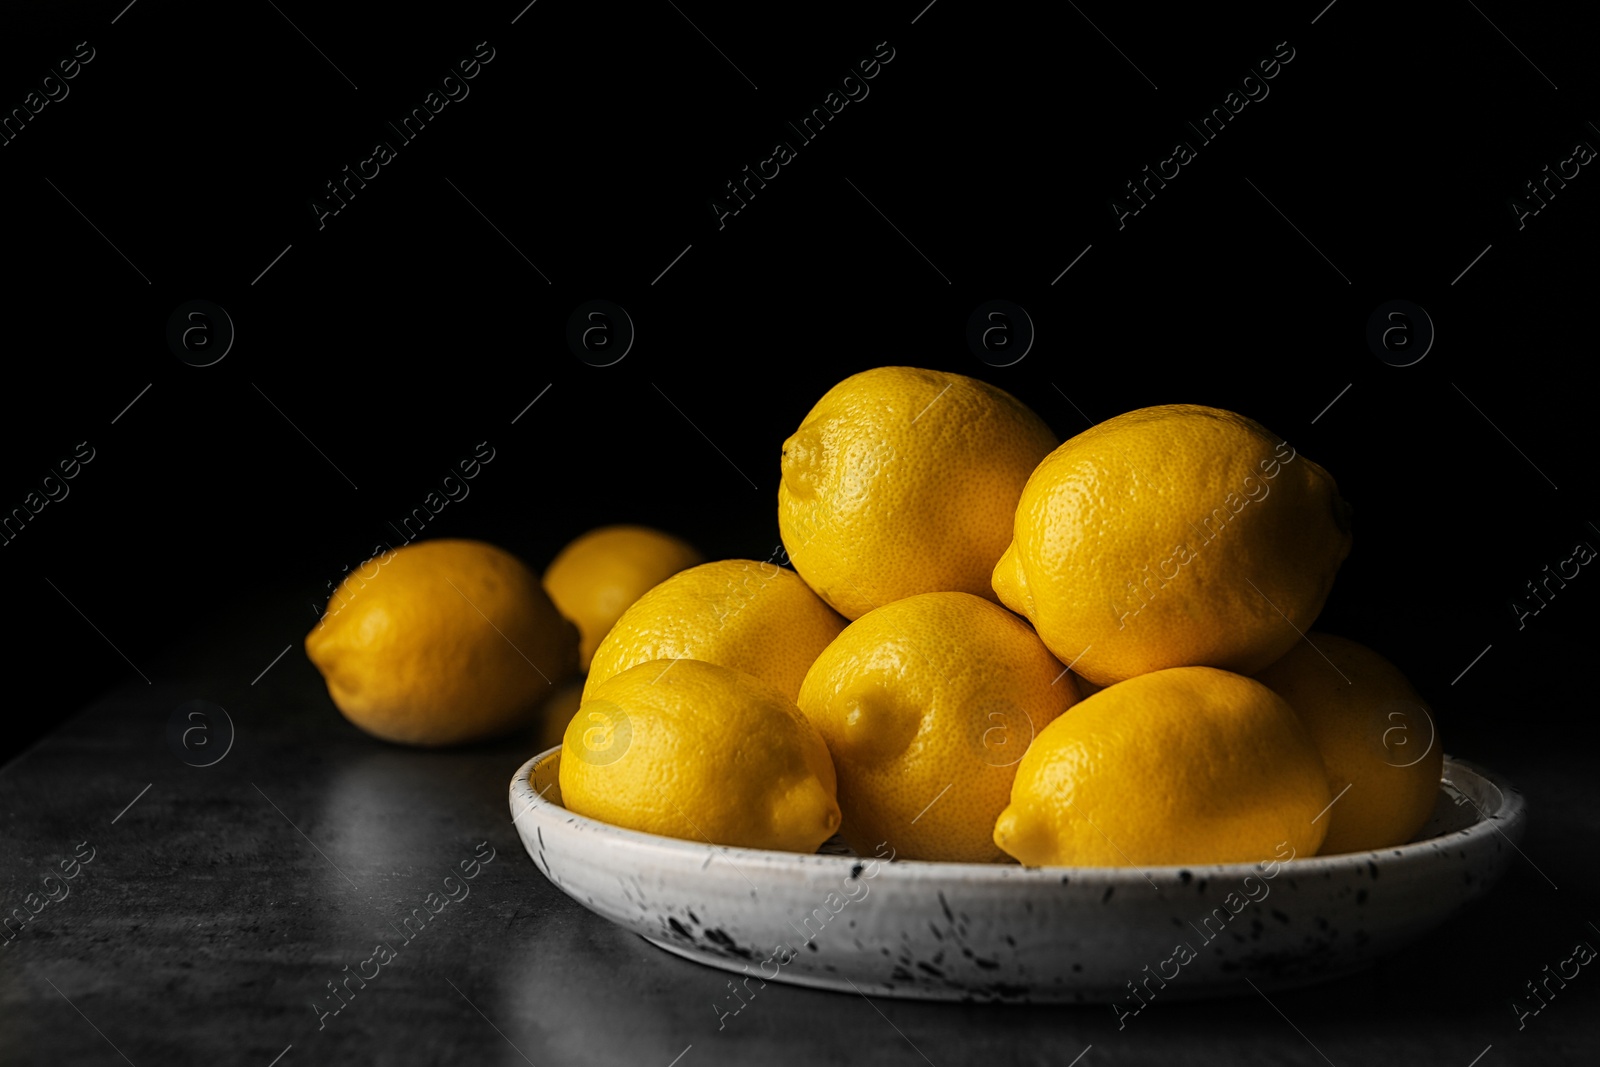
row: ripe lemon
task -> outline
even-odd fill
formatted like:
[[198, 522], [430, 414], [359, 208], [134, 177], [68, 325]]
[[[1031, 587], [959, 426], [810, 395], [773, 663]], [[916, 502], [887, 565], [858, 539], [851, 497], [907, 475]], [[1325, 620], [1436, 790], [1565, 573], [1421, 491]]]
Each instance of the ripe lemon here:
[[1313, 631], [1280, 660], [1255, 676], [1295, 708], [1317, 745], [1327, 769], [1331, 795], [1339, 797], [1323, 820], [1330, 823], [1320, 851], [1324, 854], [1355, 852], [1384, 848], [1410, 841], [1431, 815], [1439, 793], [1443, 752], [1432, 713], [1402, 673], [1390, 661], [1356, 642]]
[[993, 603], [961, 591], [913, 595], [869, 612], [849, 625], [811, 666], [798, 702], [828, 744], [838, 775], [844, 839], [863, 856], [887, 841], [902, 858], [973, 862], [1001, 860], [993, 838], [993, 823], [1007, 802], [1018, 764], [1033, 737], [1079, 699], [1074, 680], [1023, 621]]
[[779, 499], [779, 530], [795, 570], [832, 606], [849, 620], [901, 598], [924, 592], [961, 591], [995, 600], [989, 576], [1010, 538], [1017, 501], [1031, 470], [1058, 442], [1049, 429], [1027, 406], [993, 385], [958, 374], [905, 367], [882, 367], [853, 375], [828, 390], [784, 444]]
[[687, 542], [652, 528], [633, 525], [615, 525], [595, 529], [579, 537], [562, 549], [548, 566], [543, 577], [544, 588], [562, 615], [576, 623], [580, 634], [579, 669], [587, 672], [595, 649], [623, 612], [641, 595], [671, 575], [703, 561], [699, 553]]
[[352, 723], [380, 739], [421, 746], [439, 746], [485, 739], [529, 724], [540, 700], [576, 668], [577, 634], [572, 624], [561, 617], [530, 569], [505, 550], [480, 541], [445, 539], [413, 543], [370, 560], [340, 583], [321, 622], [305, 638], [306, 653], [324, 677], [334, 703]]
[[1101, 686], [1176, 665], [1206, 665], [1249, 674], [1286, 654], [1321, 611], [1339, 566], [1351, 549], [1347, 507], [1329, 473], [1254, 421], [1226, 410], [1190, 405], [1166, 405], [1123, 414], [1078, 434], [1050, 454], [1031, 475], [1016, 511], [1013, 541], [993, 571], [993, 585], [1002, 603], [1030, 619], [1049, 648], [1078, 673]]
[[684, 657], [720, 664], [765, 679], [793, 702], [810, 663], [846, 625], [794, 572], [773, 564], [737, 559], [711, 562], [679, 572], [644, 594], [624, 613], [599, 646], [591, 662], [585, 695], [598, 683], [634, 665], [652, 660]]
[[834, 770], [822, 738], [791, 701], [770, 684], [730, 668], [690, 659], [647, 661], [591, 685], [564, 738], [558, 775], [563, 803], [570, 811], [629, 829], [719, 845], [813, 852], [840, 826]]
[[1029, 866], [1142, 866], [1259, 861], [1273, 856], [1286, 841], [1296, 855], [1312, 855], [1324, 839], [1329, 794], [1326, 771], [1313, 741], [1292, 708], [1262, 683], [1206, 666], [1161, 670], [1115, 684], [1084, 700], [1041, 732], [1023, 758], [1012, 787], [1011, 802], [993, 826], [994, 841], [1002, 850]]

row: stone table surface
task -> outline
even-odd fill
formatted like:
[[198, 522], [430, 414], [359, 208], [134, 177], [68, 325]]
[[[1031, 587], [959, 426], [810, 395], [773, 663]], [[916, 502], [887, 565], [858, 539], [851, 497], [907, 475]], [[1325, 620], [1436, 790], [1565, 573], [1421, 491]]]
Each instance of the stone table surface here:
[[[586, 910], [545, 880], [521, 847], [508, 810], [507, 781], [532, 751], [532, 737], [449, 751], [410, 751], [367, 738], [339, 716], [302, 649], [304, 600], [279, 594], [222, 617], [200, 637], [77, 715], [0, 771], [0, 903], [15, 918], [0, 937], [0, 1064], [226, 1063], [289, 1067], [310, 1063], [703, 1065], [717, 1063], [1054, 1064], [1480, 1064], [1594, 1062], [1600, 975], [1586, 968], [1520, 1020], [1512, 1002], [1536, 1006], [1525, 990], [1585, 941], [1600, 948], [1596, 886], [1597, 791], [1587, 755], [1574, 745], [1536, 741], [1451, 752], [1501, 770], [1528, 796], [1531, 821], [1518, 858], [1495, 891], [1419, 942], [1355, 976], [1266, 998], [1155, 1002], [1122, 1029], [1109, 1006], [1031, 1006], [912, 1002], [767, 984], [739, 1014], [718, 1022], [727, 975], [669, 955]], [[168, 726], [188, 700], [213, 701], [232, 721], [177, 743]], [[394, 954], [336, 1015], [328, 987], [364, 965], [383, 941]], [[396, 936], [398, 922], [432, 893], [456, 897], [407, 941]], [[30, 701], [12, 693], [12, 714], [30, 714]]]

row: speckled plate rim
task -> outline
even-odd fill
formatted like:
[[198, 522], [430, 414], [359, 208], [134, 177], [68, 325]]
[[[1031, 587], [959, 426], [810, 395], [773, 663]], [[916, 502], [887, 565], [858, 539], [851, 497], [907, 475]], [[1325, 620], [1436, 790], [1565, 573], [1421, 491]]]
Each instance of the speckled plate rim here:
[[[1444, 755], [1440, 791], [1462, 797], [1476, 809], [1477, 819], [1470, 826], [1397, 846], [1371, 851], [1281, 860], [1282, 868], [1307, 875], [1350, 870], [1381, 860], [1387, 868], [1429, 862], [1438, 843], [1452, 839], [1461, 847], [1482, 844], [1497, 833], [1515, 845], [1525, 825], [1528, 809], [1522, 796], [1506, 778], [1482, 766]], [[870, 857], [808, 854], [701, 843], [631, 830], [577, 814], [535, 792], [530, 781], [534, 766], [560, 755], [560, 745], [532, 757], [517, 770], [510, 782], [510, 802], [514, 825], [527, 815], [576, 826], [640, 853], [652, 853], [705, 863], [719, 853], [743, 870], [788, 870], [811, 865], [832, 866], [844, 871]], [[972, 885], [1020, 881], [1060, 883], [1064, 875], [1076, 882], [1160, 889], [1161, 885], [1182, 886], [1191, 878], [1240, 879], [1259, 869], [1259, 863], [1189, 864], [1141, 867], [1031, 867], [1002, 863], [986, 864], [898, 859], [882, 863], [880, 877]], [[1482, 804], [1486, 785], [1499, 797], [1492, 809]]]

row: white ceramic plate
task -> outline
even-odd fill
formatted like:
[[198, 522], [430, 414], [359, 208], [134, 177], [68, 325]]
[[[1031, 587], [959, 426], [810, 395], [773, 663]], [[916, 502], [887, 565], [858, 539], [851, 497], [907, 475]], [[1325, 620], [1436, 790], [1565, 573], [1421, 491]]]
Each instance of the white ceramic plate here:
[[715, 846], [626, 830], [572, 813], [560, 804], [558, 747], [523, 764], [510, 783], [510, 809], [522, 841], [540, 871], [576, 901], [672, 953], [742, 975], [752, 993], [765, 980], [899, 997], [1047, 1002], [1081, 1001], [1137, 1003], [1133, 989], [1174, 997], [1213, 996], [1302, 985], [1346, 974], [1421, 936], [1490, 888], [1510, 861], [1526, 820], [1522, 797], [1493, 773], [1446, 757], [1436, 810], [1414, 843], [1377, 852], [1294, 859], [1279, 863], [1146, 868], [1024, 868], [1018, 865], [864, 861], [832, 841], [815, 855]]

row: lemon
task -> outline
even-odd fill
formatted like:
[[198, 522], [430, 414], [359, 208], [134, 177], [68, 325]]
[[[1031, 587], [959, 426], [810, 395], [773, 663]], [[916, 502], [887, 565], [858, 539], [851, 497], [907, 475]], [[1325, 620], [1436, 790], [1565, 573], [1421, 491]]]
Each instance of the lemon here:
[[1297, 856], [1314, 854], [1329, 824], [1323, 811], [1330, 801], [1326, 771], [1313, 740], [1292, 708], [1263, 684], [1245, 677], [1205, 666], [1162, 670], [1120, 682], [1085, 699], [1042, 731], [1024, 756], [1013, 782], [1010, 802], [993, 827], [995, 844], [1028, 866], [1143, 866], [1259, 861], [1272, 857], [1285, 842]]
[[1011, 536], [1013, 513], [1030, 472], [1058, 441], [1034, 412], [1003, 390], [965, 375], [906, 367], [883, 367], [855, 374], [828, 390], [783, 445], [779, 506], [780, 534], [794, 567], [819, 595], [849, 620], [908, 595], [958, 590], [995, 600], [989, 576]]
[[847, 624], [792, 571], [775, 564], [736, 559], [711, 562], [684, 570], [660, 583], [631, 605], [599, 645], [591, 662], [586, 694], [598, 683], [638, 663], [683, 657], [720, 664], [765, 679], [793, 702], [810, 663]]
[[633, 830], [726, 846], [813, 852], [838, 829], [841, 815], [835, 797], [835, 772], [822, 738], [793, 703], [772, 685], [733, 669], [691, 659], [647, 661], [591, 685], [564, 738], [558, 776], [563, 804], [572, 812]]
[[1339, 566], [1351, 549], [1347, 507], [1329, 473], [1254, 421], [1225, 410], [1191, 405], [1170, 405], [1131, 411], [1084, 431], [1052, 452], [1030, 476], [1015, 515], [1014, 539], [993, 571], [993, 586], [1002, 603], [1029, 618], [1048, 647], [1078, 673], [1101, 686], [1172, 666], [1207, 665], [1247, 674], [1262, 669], [1286, 653], [1321, 611]]
[[1034, 736], [1079, 699], [1074, 680], [1023, 621], [996, 604], [961, 591], [913, 595], [864, 614], [845, 629], [812, 665], [801, 690], [799, 706], [820, 732], [835, 760], [845, 842], [865, 856], [887, 841], [902, 858], [978, 862], [1003, 859], [992, 837], [995, 819], [1006, 805], [1019, 762]]
[[1438, 797], [1444, 752], [1431, 711], [1399, 669], [1379, 654], [1353, 641], [1312, 631], [1284, 657], [1255, 676], [1294, 706], [1318, 747], [1327, 769], [1331, 795], [1338, 797], [1324, 820], [1330, 823], [1320, 851], [1325, 854], [1373, 850], [1409, 842], [1428, 820]]
[[324, 677], [333, 702], [352, 723], [380, 739], [421, 746], [439, 746], [486, 739], [530, 724], [538, 703], [552, 687], [576, 671], [577, 633], [572, 624], [561, 617], [532, 572], [512, 554], [491, 544], [469, 540], [443, 539], [413, 543], [369, 560], [340, 583], [323, 618], [305, 639], [306, 653]]
[[659, 530], [637, 525], [613, 525], [589, 531], [565, 546], [548, 566], [543, 577], [544, 588], [562, 615], [576, 623], [580, 634], [579, 669], [587, 672], [596, 647], [621, 615], [638, 597], [671, 575], [703, 561], [692, 545]]

